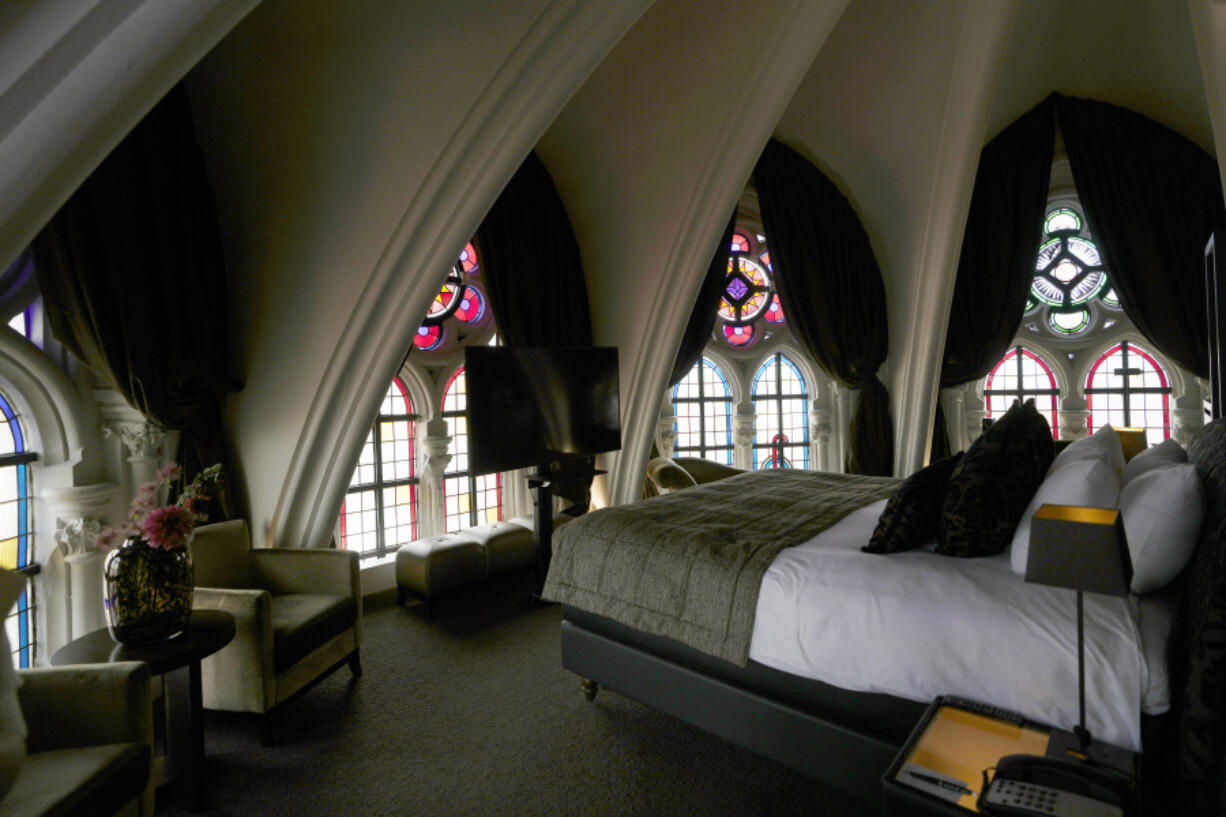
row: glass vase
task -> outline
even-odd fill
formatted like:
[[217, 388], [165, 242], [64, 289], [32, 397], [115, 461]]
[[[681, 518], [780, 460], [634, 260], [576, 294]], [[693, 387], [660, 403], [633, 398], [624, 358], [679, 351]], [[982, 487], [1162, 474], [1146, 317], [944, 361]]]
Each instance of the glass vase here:
[[174, 637], [185, 628], [191, 616], [194, 581], [193, 563], [187, 547], [165, 549], [153, 547], [140, 537], [131, 537], [107, 555], [103, 568], [104, 602], [108, 628], [113, 639], [122, 644], [151, 644]]

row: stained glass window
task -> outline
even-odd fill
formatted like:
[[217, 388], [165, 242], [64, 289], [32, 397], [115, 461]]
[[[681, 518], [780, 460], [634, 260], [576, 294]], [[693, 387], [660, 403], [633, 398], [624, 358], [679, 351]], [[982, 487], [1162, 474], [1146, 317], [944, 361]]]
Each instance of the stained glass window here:
[[[12, 403], [4, 394], [0, 393], [0, 566], [13, 571], [28, 567], [33, 563], [31, 488], [30, 464], [37, 458], [28, 448], [21, 420]], [[34, 617], [28, 586], [21, 594], [14, 609], [5, 620], [6, 633], [13, 650], [13, 665], [22, 668], [31, 666], [34, 656]]]
[[439, 291], [429, 305], [425, 316], [413, 340], [415, 349], [425, 352], [446, 352], [462, 341], [481, 325], [489, 324], [486, 298], [482, 290], [483, 280], [479, 259], [473, 243], [468, 242], [447, 275]]
[[731, 466], [733, 459], [732, 414], [732, 396], [726, 375], [714, 361], [704, 356], [673, 389], [672, 399], [676, 433], [674, 452], [679, 456], [696, 456]]
[[451, 440], [449, 451], [451, 458], [444, 472], [444, 532], [453, 532], [466, 528], [497, 521], [502, 518], [501, 474], [471, 475], [469, 470], [465, 375], [462, 366], [450, 378], [445, 388], [442, 407], [442, 415], [447, 424]]
[[782, 353], [777, 353], [760, 366], [754, 377], [752, 391], [755, 417], [754, 454], [754, 468], [796, 468], [807, 469], [809, 465], [808, 397], [804, 379], [795, 363]]
[[341, 548], [358, 552], [362, 558], [383, 556], [395, 552], [400, 546], [417, 538], [417, 499], [418, 481], [415, 475], [413, 416], [410, 398], [403, 382], [397, 377], [387, 391], [372, 429], [363, 446], [340, 513]]
[[1041, 324], [1045, 330], [1061, 337], [1082, 335], [1091, 327], [1093, 318], [1091, 304], [1097, 302], [1113, 310], [1119, 309], [1119, 302], [1096, 245], [1084, 232], [1084, 223], [1080, 214], [1072, 208], [1064, 207], [1049, 212], [1044, 220], [1044, 239], [1036, 256], [1035, 271], [1027, 303], [1027, 313], [1041, 312]]
[[733, 234], [727, 266], [725, 283], [717, 309], [716, 337], [721, 337], [728, 345], [739, 348], [751, 346], [765, 336], [769, 325], [778, 325], [784, 322], [783, 311], [773, 285], [770, 255], [763, 245], [765, 238], [738, 227]]
[[1171, 389], [1167, 375], [1159, 363], [1145, 350], [1126, 341], [1115, 346], [1100, 356], [1091, 368], [1086, 383], [1086, 399], [1089, 412], [1089, 429], [1091, 433], [1107, 423], [1115, 427], [1145, 427], [1147, 442], [1151, 445], [1159, 443], [1170, 436], [1170, 399]]
[[1036, 409], [1048, 420], [1054, 439], [1059, 439], [1057, 408], [1059, 393], [1054, 376], [1044, 361], [1031, 351], [1020, 345], [1005, 354], [985, 379], [984, 393], [988, 418], [995, 418], [1004, 414], [1015, 400], [1026, 400], [1034, 397]]

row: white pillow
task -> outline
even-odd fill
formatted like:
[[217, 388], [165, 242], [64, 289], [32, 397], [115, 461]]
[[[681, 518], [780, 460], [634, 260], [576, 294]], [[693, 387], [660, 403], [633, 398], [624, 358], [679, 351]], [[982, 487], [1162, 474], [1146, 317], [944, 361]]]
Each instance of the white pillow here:
[[1167, 465], [1144, 473], [1129, 482], [1120, 495], [1120, 506], [1133, 567], [1132, 592], [1138, 594], [1148, 593], [1165, 585], [1175, 578], [1190, 561], [1198, 540], [1204, 512], [1204, 502], [1201, 485], [1193, 463]]
[[1134, 456], [1125, 466], [1121, 479], [1121, 487], [1125, 487], [1131, 481], [1145, 472], [1168, 465], [1187, 462], [1187, 452], [1174, 438], [1168, 438], [1158, 445], [1148, 448]]
[[1057, 455], [1048, 471], [1048, 475], [1072, 462], [1089, 459], [1103, 459], [1111, 466], [1117, 476], [1121, 474], [1125, 466], [1123, 450], [1118, 432], [1109, 425], [1105, 425], [1092, 435], [1076, 440], [1066, 447]]
[[1015, 530], [1011, 546], [1011, 568], [1014, 573], [1024, 576], [1026, 572], [1032, 518], [1043, 504], [1071, 505], [1113, 509], [1118, 507], [1120, 492], [1118, 474], [1104, 458], [1086, 458], [1065, 463], [1061, 468], [1051, 470], [1037, 490]]

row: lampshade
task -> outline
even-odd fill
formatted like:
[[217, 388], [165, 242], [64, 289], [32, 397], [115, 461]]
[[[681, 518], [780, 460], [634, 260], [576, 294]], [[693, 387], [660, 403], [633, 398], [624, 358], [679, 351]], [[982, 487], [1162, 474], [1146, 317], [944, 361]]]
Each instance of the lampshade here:
[[1043, 504], [1033, 517], [1026, 575], [1027, 582], [1116, 596], [1128, 596], [1133, 571], [1120, 512], [1115, 509]]
[[1125, 462], [1129, 461], [1137, 454], [1144, 450], [1148, 445], [1144, 428], [1128, 427], [1121, 427], [1116, 429], [1121, 441]]

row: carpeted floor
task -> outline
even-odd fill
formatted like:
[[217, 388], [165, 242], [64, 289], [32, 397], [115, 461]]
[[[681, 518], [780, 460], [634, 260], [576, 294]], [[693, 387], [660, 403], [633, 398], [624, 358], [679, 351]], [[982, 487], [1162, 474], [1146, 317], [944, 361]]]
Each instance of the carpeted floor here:
[[878, 813], [877, 807], [812, 781], [774, 762], [727, 743], [606, 689], [590, 704], [580, 692], [577, 677], [561, 668], [558, 643], [560, 607], [529, 611], [515, 603], [527, 586], [514, 577], [446, 599], [430, 619], [422, 607], [399, 608], [390, 594], [366, 602], [363, 676], [354, 683], [346, 667], [288, 706], [279, 723], [276, 746], [261, 748], [255, 716], [206, 712], [208, 809], [194, 813], [159, 800], [158, 815], [450, 815], [853, 815], [861, 817]]

